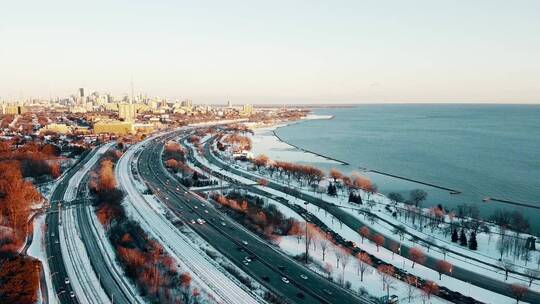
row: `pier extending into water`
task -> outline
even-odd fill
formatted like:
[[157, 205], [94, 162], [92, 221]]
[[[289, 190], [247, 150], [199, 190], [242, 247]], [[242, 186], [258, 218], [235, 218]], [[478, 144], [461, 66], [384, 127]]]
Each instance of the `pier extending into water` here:
[[459, 194], [462, 192], [461, 191], [454, 189], [430, 183], [417, 180], [405, 177], [392, 174], [383, 172], [381, 171], [368, 169], [364, 168], [359, 168], [367, 172], [371, 172], [391, 177], [416, 183], [428, 186], [439, 189], [449, 191], [451, 195], [452, 194]]

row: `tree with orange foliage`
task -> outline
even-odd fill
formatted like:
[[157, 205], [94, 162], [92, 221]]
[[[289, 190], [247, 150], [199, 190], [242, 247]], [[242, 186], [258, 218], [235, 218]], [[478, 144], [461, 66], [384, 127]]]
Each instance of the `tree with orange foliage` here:
[[382, 265], [376, 268], [381, 278], [381, 280], [383, 284], [383, 290], [387, 290], [387, 296], [389, 297], [390, 290], [391, 286], [395, 283], [394, 273], [395, 275], [395, 268], [391, 265]]
[[116, 179], [114, 173], [113, 165], [112, 161], [108, 160], [105, 160], [101, 162], [101, 167], [99, 173], [99, 178], [98, 187], [101, 191], [105, 191], [112, 190], [116, 188]]
[[374, 243], [376, 244], [377, 252], [379, 252], [379, 247], [384, 245], [385, 239], [381, 234], [376, 234], [373, 238]]
[[437, 266], [436, 267], [439, 274], [439, 280], [443, 279], [442, 278], [442, 273], [449, 274], [452, 272], [452, 265], [450, 262], [443, 260], [441, 260], [437, 262]]
[[439, 290], [439, 288], [437, 284], [429, 280], [425, 282], [422, 288], [423, 300], [424, 304], [426, 299], [428, 299], [428, 301], [431, 297], [431, 295], [435, 295], [438, 294]]
[[11, 228], [13, 233], [0, 236], [0, 252], [7, 249], [16, 251], [26, 237], [26, 226], [32, 206], [42, 198], [40, 194], [31, 183], [23, 178], [18, 161], [5, 161], [0, 163], [0, 216], [3, 220], [3, 225]]
[[397, 254], [400, 250], [400, 245], [395, 241], [391, 240], [390, 243], [390, 248], [392, 252], [392, 259], [393, 259], [396, 252]]
[[368, 268], [368, 267], [372, 265], [372, 261], [368, 253], [362, 252], [356, 257], [358, 258], [357, 265], [358, 272], [360, 272], [361, 279], [361, 283], [363, 280], [364, 273]]
[[412, 264], [412, 268], [414, 268], [415, 263], [421, 263], [425, 261], [426, 257], [424, 253], [421, 248], [416, 247], [409, 249], [409, 257], [413, 263]]
[[170, 158], [172, 159], [168, 159], [165, 163], [166, 167], [167, 167], [171, 169], [176, 172], [176, 171], [178, 168], [178, 161], [174, 159]]
[[51, 173], [52, 177], [56, 179], [57, 178], [61, 176], [62, 172], [60, 165], [58, 162], [55, 162], [55, 163], [51, 165]]
[[338, 170], [334, 168], [332, 168], [330, 172], [330, 178], [331, 176], [334, 180], [334, 183], [338, 182], [336, 181], [343, 178], [344, 177], [343, 173], [342, 173]]
[[260, 169], [262, 167], [266, 167], [268, 164], [270, 160], [270, 158], [264, 154], [260, 154], [262, 155], [259, 155], [253, 159], [253, 163], [257, 169]]
[[407, 291], [408, 301], [410, 302], [412, 297], [414, 294], [418, 285], [418, 279], [417, 277], [412, 275], [409, 275], [405, 278], [405, 282], [409, 285], [407, 285]]
[[366, 226], [362, 226], [364, 227], [360, 228], [359, 232], [361, 236], [361, 240], [363, 244], [364, 241], [364, 238], [368, 238], [369, 240], [370, 233], [370, 229]]
[[528, 287], [522, 284], [516, 283], [515, 283], [510, 286], [511, 291], [515, 298], [517, 303], [523, 299], [528, 292], [529, 291]]
[[267, 179], [262, 178], [258, 180], [258, 184], [261, 186], [265, 187], [268, 186], [269, 182]]

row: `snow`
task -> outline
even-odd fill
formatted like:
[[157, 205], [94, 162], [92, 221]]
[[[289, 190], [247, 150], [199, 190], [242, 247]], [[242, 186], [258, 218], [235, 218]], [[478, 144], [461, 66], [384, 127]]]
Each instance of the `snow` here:
[[[477, 239], [479, 247], [479, 251], [473, 251], [448, 241], [448, 237], [445, 239], [441, 231], [436, 230], [429, 235], [434, 235], [437, 243], [443, 244], [448, 248], [471, 258], [466, 258], [452, 254], [447, 254], [446, 257], [448, 261], [457, 266], [473, 270], [479, 274], [484, 274], [489, 273], [489, 277], [506, 283], [504, 271], [497, 268], [499, 255], [494, 248], [497, 238], [488, 236], [480, 231], [477, 235]], [[426, 238], [427, 234], [423, 232], [416, 230], [418, 228], [394, 218], [384, 210], [381, 206], [393, 203], [384, 195], [377, 193], [371, 197], [378, 205], [370, 211], [381, 217], [397, 225], [404, 224], [407, 228], [408, 232], [421, 238]], [[344, 210], [356, 217], [361, 218], [357, 211], [345, 208], [348, 207], [357, 209], [361, 206], [347, 202], [348, 196], [341, 195], [337, 197], [330, 196], [325, 193], [315, 193], [308, 188], [299, 184], [295, 180], [291, 180], [289, 185], [306, 194], [319, 196], [327, 202], [344, 206]], [[387, 238], [391, 238], [395, 237], [391, 226], [381, 221], [373, 224], [373, 228], [381, 233]], [[254, 171], [247, 172], [247, 164], [235, 162], [235, 165], [239, 168], [254, 176], [267, 179], [286, 186], [288, 184], [275, 178], [271, 178]], [[513, 274], [509, 274], [509, 282], [518, 281], [524, 284], [528, 284], [528, 279], [524, 276]], [[443, 253], [434, 248], [426, 255], [439, 259], [443, 259]], [[534, 280], [530, 289], [540, 292], [540, 282]], [[534, 261], [540, 258], [540, 252], [531, 252], [532, 258], [531, 260]], [[321, 181], [321, 186], [324, 187], [329, 183], [329, 179]], [[472, 258], [489, 263], [494, 266], [487, 265], [474, 260]], [[404, 243], [411, 245], [417, 245], [406, 239]], [[523, 268], [523, 263], [512, 261]], [[366, 195], [362, 191], [363, 200], [366, 201]], [[243, 182], [249, 180], [240, 176]], [[404, 204], [400, 204], [401, 208], [405, 208]], [[202, 163], [209, 165], [208, 161]], [[525, 272], [525, 267], [520, 271]], [[494, 230], [493, 225], [490, 229]], [[233, 173], [230, 177], [234, 177]], [[212, 168], [219, 168], [215, 166]]]
[[[441, 281], [437, 272], [429, 268], [417, 264], [413, 270], [412, 265], [412, 261], [400, 256], [393, 259], [392, 254], [389, 250], [382, 248], [377, 253], [375, 245], [368, 242], [361, 244], [361, 239], [359, 233], [344, 225], [343, 227], [328, 214], [324, 210], [313, 207], [307, 209], [312, 213], [323, 222], [346, 239], [354, 242], [363, 250], [376, 256], [387, 263], [391, 264], [398, 268], [404, 269], [410, 273], [435, 282], [452, 290], [459, 291], [470, 290], [470, 296], [478, 300], [489, 303], [496, 299], [498, 303], [513, 303], [515, 300], [505, 296], [474, 286], [474, 288], [467, 282], [462, 281], [444, 275]], [[242, 177], [230, 172], [222, 170], [217, 166], [211, 164], [197, 153], [196, 149], [190, 146], [196, 159], [206, 166], [227, 176], [233, 178], [242, 183], [254, 183], [251, 179]], [[260, 189], [274, 195], [283, 197], [290, 200], [290, 202], [305, 208], [304, 201], [296, 199], [281, 192], [267, 187], [257, 186]], [[386, 236], [394, 234], [391, 229], [384, 235]], [[453, 264], [457, 265], [454, 261], [450, 260], [447, 254], [447, 260]], [[485, 273], [485, 270], [479, 270], [479, 274]], [[470, 264], [460, 266], [470, 268]], [[307, 189], [302, 191], [311, 194]], [[252, 174], [254, 172], [246, 172]], [[440, 259], [443, 259], [441, 254]]]
[[255, 295], [239, 286], [221, 270], [219, 265], [205, 256], [203, 252], [175, 227], [165, 216], [160, 204], [148, 196], [142, 196], [134, 184], [135, 180], [130, 167], [133, 162], [133, 155], [140, 144], [132, 147], [120, 159], [116, 168], [116, 173], [119, 183], [126, 192], [125, 206], [129, 216], [138, 221], [144, 229], [150, 233], [155, 239], [159, 241], [184, 269], [190, 269], [195, 283], [208, 293], [212, 294], [218, 300], [227, 303], [259, 303]]
[[[46, 247], [45, 240], [46, 230], [45, 223], [46, 215], [42, 214], [35, 217], [33, 224], [33, 237], [31, 245], [28, 247], [27, 254], [41, 261], [44, 273], [47, 289], [49, 303], [53, 304], [57, 303], [57, 301], [53, 287], [51, 274], [46, 254]], [[42, 298], [41, 291], [40, 294], [40, 299]]]
[[[78, 206], [68, 207], [64, 204], [61, 210], [61, 226], [59, 232], [59, 237], [63, 259], [70, 282], [78, 301], [84, 304], [89, 303], [110, 303], [110, 300], [100, 284], [99, 279], [94, 270], [88, 257], [88, 253], [78, 232], [80, 229], [75, 218], [75, 209]], [[112, 143], [110, 143], [102, 146], [84, 166], [74, 174], [70, 180], [64, 197], [64, 201], [68, 202], [77, 198], [77, 189], [83, 178], [97, 162], [103, 153], [109, 149]]]

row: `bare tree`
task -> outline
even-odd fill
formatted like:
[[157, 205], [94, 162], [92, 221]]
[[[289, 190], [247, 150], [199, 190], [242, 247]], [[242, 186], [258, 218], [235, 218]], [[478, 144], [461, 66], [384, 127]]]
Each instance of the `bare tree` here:
[[425, 201], [427, 197], [427, 193], [424, 191], [420, 189], [415, 189], [410, 192], [410, 202], [416, 207], [420, 207], [423, 201]]
[[505, 259], [499, 262], [499, 266], [505, 271], [505, 281], [506, 279], [507, 281], [509, 272], [513, 270], [514, 269], [514, 265], [511, 262], [511, 261]]
[[363, 252], [358, 255], [357, 268], [360, 273], [361, 277], [361, 282], [363, 281], [363, 277], [364, 273], [368, 268], [368, 267], [372, 265], [372, 261], [370, 257], [367, 253]]
[[377, 268], [377, 270], [380, 276], [383, 283], [383, 289], [384, 291], [386, 288], [387, 293], [388, 298], [389, 296], [391, 286], [395, 283], [394, 272], [395, 274], [395, 268], [391, 265], [382, 265]]
[[325, 260], [326, 251], [328, 247], [331, 243], [332, 242], [328, 239], [328, 235], [327, 237], [324, 237], [324, 236], [320, 238], [319, 243], [320, 246], [322, 251], [322, 256], [324, 262]]
[[348, 265], [350, 261], [351, 255], [349, 251], [345, 249], [343, 249], [344, 253], [341, 259], [342, 273], [342, 283], [344, 286], [345, 282], [345, 274], [346, 266]]
[[540, 278], [540, 270], [536, 269], [527, 269], [526, 272], [526, 276], [527, 276], [529, 280], [529, 285], [527, 286], [531, 287], [533, 281], [536, 279]]

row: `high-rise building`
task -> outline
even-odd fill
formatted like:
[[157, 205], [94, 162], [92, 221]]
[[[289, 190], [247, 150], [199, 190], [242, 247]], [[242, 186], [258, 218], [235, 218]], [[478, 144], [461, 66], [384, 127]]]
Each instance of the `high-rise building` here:
[[232, 108], [233, 106], [231, 101], [229, 99], [227, 102], [227, 106], [228, 108]]
[[190, 99], [186, 99], [182, 101], [181, 104], [182, 107], [192, 108], [193, 106], [192, 100]]
[[79, 88], [78, 91], [77, 104], [80, 105], [84, 105], [86, 101], [86, 98], [84, 94], [84, 88]]
[[118, 104], [119, 118], [124, 120], [130, 122], [134, 121], [135, 117], [136, 117], [135, 104], [129, 103], [120, 103]]
[[250, 115], [254, 113], [253, 106], [252, 104], [244, 104], [243, 106], [242, 113], [246, 115]]

